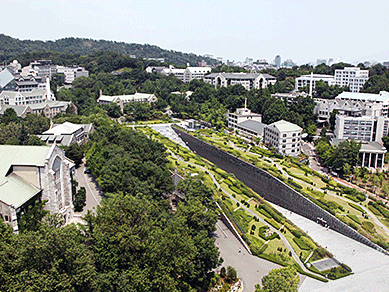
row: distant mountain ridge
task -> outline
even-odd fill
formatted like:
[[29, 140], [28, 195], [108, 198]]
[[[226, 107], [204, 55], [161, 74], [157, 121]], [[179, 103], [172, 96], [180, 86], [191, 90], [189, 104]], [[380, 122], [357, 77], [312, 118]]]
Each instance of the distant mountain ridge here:
[[129, 56], [134, 55], [138, 58], [164, 58], [166, 62], [182, 66], [188, 63], [192, 66], [198, 66], [198, 63], [204, 60], [211, 65], [219, 63], [214, 59], [190, 53], [191, 54], [170, 50], [165, 50], [155, 45], [118, 42], [114, 41], [88, 39], [86, 38], [64, 38], [53, 41], [29, 40], [20, 40], [0, 33], [0, 61], [8, 61], [17, 56], [27, 53], [45, 51], [54, 51], [67, 54], [72, 54], [87, 55], [99, 51], [113, 51], [117, 53]]

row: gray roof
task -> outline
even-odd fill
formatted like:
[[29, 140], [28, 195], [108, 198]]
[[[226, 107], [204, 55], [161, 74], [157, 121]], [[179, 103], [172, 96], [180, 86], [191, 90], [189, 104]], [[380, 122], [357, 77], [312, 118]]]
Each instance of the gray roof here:
[[215, 78], [220, 75], [228, 79], [243, 79], [241, 78], [248, 79], [254, 79], [261, 75], [267, 79], [276, 79], [275, 77], [268, 74], [252, 73], [212, 73], [205, 76], [207, 78], [212, 77], [210, 78]]
[[45, 103], [41, 103], [31, 104], [27, 105], [32, 109], [35, 110], [39, 109], [43, 109], [46, 105], [46, 104], [51, 108], [58, 107], [62, 107], [70, 104], [70, 102], [64, 101], [46, 101]]
[[0, 88], [3, 88], [9, 83], [13, 80], [14, 80], [14, 77], [8, 69], [4, 69], [4, 70], [0, 72]]
[[[385, 153], [387, 152], [385, 147], [381, 144], [379, 142], [373, 141], [360, 141], [356, 140], [356, 142], [361, 142], [361, 148], [359, 152], [364, 153], [362, 152], [370, 153], [372, 152]], [[348, 139], [336, 139], [334, 138], [330, 140], [331, 145], [336, 146], [340, 143], [347, 140]]]
[[273, 123], [268, 126], [274, 126], [281, 132], [299, 131], [300, 131], [303, 129], [297, 125], [287, 121], [283, 120], [279, 120], [279, 121]]
[[0, 200], [9, 205], [12, 205], [16, 208], [22, 205], [41, 191], [32, 184], [26, 181], [14, 173], [8, 174], [11, 166], [29, 166], [44, 167], [46, 159], [52, 150], [52, 147], [44, 146], [24, 146], [4, 145], [0, 145]]
[[247, 120], [247, 121], [242, 122], [237, 125], [238, 126], [248, 130], [252, 131], [261, 135], [263, 135], [264, 128], [266, 125], [260, 122], [251, 120]]
[[16, 105], [9, 105], [5, 104], [0, 110], [0, 115], [1, 117], [4, 113], [6, 109], [11, 108], [15, 111], [18, 117], [21, 117], [22, 115], [25, 111], [27, 107], [27, 106], [20, 105], [22, 106]]

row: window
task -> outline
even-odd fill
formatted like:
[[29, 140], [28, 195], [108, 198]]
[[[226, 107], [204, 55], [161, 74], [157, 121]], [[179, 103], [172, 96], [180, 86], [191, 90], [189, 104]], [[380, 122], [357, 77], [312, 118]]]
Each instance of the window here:
[[283, 139], [282, 142], [285, 143], [286, 141], [286, 139]]
[[295, 137], [296, 135], [296, 133], [292, 133], [294, 134], [291, 136]]
[[283, 137], [286, 137], [287, 135], [288, 134], [283, 134]]

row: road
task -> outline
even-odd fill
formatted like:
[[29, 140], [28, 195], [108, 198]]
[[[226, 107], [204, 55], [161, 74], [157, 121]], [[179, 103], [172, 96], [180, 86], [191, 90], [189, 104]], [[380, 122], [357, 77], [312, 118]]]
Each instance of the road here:
[[85, 162], [79, 166], [76, 170], [76, 179], [78, 183], [78, 188], [85, 187], [86, 191], [86, 206], [84, 207], [82, 212], [75, 213], [75, 215], [81, 217], [86, 214], [89, 209], [94, 212], [97, 206], [100, 202], [102, 198], [102, 192], [99, 187], [92, 174], [85, 174]]

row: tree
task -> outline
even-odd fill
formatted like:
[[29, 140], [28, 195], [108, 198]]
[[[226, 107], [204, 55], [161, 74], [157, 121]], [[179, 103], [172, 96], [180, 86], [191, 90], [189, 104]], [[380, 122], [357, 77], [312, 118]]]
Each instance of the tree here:
[[231, 266], [228, 266], [227, 269], [226, 278], [227, 282], [232, 283], [236, 281], [237, 279], [237, 273], [235, 269]]
[[112, 118], [119, 118], [122, 114], [120, 107], [120, 106], [115, 103], [110, 103], [108, 107], [107, 114]]
[[61, 147], [65, 150], [65, 155], [70, 159], [75, 162], [77, 168], [82, 162], [82, 160], [84, 156], [84, 152], [82, 147], [76, 143], [74, 143], [69, 146], [65, 146]]
[[261, 281], [262, 283], [262, 288], [258, 283], [255, 287], [255, 292], [272, 292], [276, 291], [281, 292], [298, 292], [298, 287], [300, 280], [299, 276], [296, 271], [293, 267], [289, 266], [284, 268], [276, 269], [271, 270], [268, 275], [264, 276]]
[[10, 108], [7, 108], [4, 112], [1, 118], [1, 123], [5, 124], [3, 125], [8, 125], [10, 123], [18, 123], [19, 121], [19, 119], [14, 109]]
[[226, 274], [226, 268], [224, 267], [222, 267], [220, 271], [220, 276], [221, 278], [225, 278]]
[[86, 191], [85, 187], [81, 187], [77, 192], [75, 195], [74, 200], [74, 210], [77, 212], [81, 212], [86, 204]]

